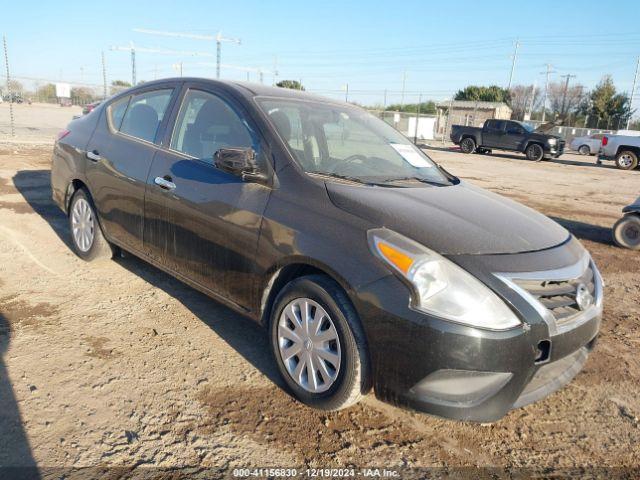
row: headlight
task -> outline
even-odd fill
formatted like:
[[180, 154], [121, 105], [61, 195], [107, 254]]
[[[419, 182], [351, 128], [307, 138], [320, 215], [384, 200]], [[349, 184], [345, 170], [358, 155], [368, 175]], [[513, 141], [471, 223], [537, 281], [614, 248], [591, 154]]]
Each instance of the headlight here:
[[416, 296], [413, 300], [413, 306], [417, 309], [452, 321], [472, 326], [499, 330], [503, 330], [515, 327], [522, 324], [506, 304], [492, 291], [468, 272], [435, 252], [389, 229], [375, 229], [368, 232], [369, 243], [372, 252], [409, 281], [414, 287]]
[[553, 138], [549, 138], [548, 140], [548, 144], [552, 146], [557, 144], [557, 139]]

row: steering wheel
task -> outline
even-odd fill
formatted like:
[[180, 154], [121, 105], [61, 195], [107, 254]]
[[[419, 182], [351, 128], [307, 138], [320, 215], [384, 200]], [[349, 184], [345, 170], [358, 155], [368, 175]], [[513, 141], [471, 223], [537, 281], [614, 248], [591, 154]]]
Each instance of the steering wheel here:
[[368, 160], [368, 158], [361, 154], [355, 154], [347, 157], [341, 161], [336, 163], [331, 169], [331, 173], [337, 173], [337, 170], [342, 167], [348, 167], [350, 164], [361, 163]]

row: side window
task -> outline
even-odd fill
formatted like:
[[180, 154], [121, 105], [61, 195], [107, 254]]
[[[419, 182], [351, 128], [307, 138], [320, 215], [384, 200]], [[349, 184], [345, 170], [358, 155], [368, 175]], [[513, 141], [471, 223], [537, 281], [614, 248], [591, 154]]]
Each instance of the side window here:
[[129, 103], [130, 97], [126, 97], [110, 104], [107, 111], [108, 113], [110, 123], [113, 129], [119, 130], [127, 107]]
[[514, 122], [507, 122], [506, 125], [506, 133], [511, 134], [522, 134], [524, 133], [524, 129], [518, 124]]
[[489, 128], [493, 131], [503, 131], [505, 127], [505, 121], [497, 120], [491, 120], [490, 122], [490, 126]]
[[199, 159], [213, 161], [213, 155], [221, 148], [230, 147], [249, 148], [254, 147], [253, 138], [247, 124], [228, 104], [218, 97], [209, 93], [197, 90], [189, 90], [185, 96], [174, 129], [171, 141], [171, 148]]
[[170, 100], [173, 90], [171, 89], [162, 89], [143, 93], [132, 97], [123, 119], [120, 130], [121, 132], [146, 141], [153, 142]]
[[496, 130], [497, 121], [493, 120], [488, 120], [485, 122], [485, 126], [487, 130]]
[[303, 128], [303, 120], [300, 114], [300, 109], [296, 107], [278, 106], [278, 107], [268, 111], [268, 113], [279, 132], [280, 136], [287, 142], [296, 159], [306, 171], [316, 171], [318, 167], [320, 152], [318, 140], [316, 137], [316, 132], [305, 132]]

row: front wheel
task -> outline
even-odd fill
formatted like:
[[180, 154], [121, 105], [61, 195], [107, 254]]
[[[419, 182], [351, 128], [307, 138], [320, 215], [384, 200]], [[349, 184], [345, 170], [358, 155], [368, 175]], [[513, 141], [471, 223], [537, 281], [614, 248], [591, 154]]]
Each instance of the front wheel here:
[[91, 197], [84, 189], [79, 189], [74, 194], [70, 202], [69, 215], [69, 225], [71, 234], [73, 249], [78, 256], [86, 261], [90, 261], [99, 258], [112, 258], [114, 251], [103, 235]]
[[538, 162], [544, 158], [544, 150], [540, 145], [536, 144], [531, 144], [526, 148], [525, 153], [527, 159]]
[[339, 410], [355, 404], [370, 388], [370, 370], [365, 338], [358, 316], [343, 290], [330, 278], [320, 275], [312, 275], [293, 280], [278, 294], [270, 319], [270, 333], [272, 350], [279, 370], [289, 389], [297, 399], [310, 406], [324, 410]]
[[476, 144], [474, 139], [472, 138], [467, 138], [463, 139], [460, 145], [462, 153], [470, 154], [474, 152], [476, 148]]
[[621, 247], [636, 250], [640, 250], [640, 216], [635, 214], [627, 214], [617, 221], [613, 228], [613, 237], [616, 244]]
[[631, 151], [622, 151], [617, 155], [615, 160], [616, 166], [620, 169], [627, 170], [631, 170], [635, 169], [638, 165], [638, 157], [635, 152]]

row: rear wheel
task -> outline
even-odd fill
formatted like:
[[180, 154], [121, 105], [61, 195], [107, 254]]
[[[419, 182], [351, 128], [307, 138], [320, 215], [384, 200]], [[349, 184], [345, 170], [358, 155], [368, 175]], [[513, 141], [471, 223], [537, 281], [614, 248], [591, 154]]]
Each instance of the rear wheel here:
[[463, 139], [460, 145], [461, 149], [462, 152], [468, 154], [473, 153], [476, 149], [476, 143], [474, 139], [468, 137]]
[[590, 147], [587, 145], [583, 145], [579, 147], [578, 152], [582, 155], [590, 155], [591, 151], [590, 152]]
[[544, 158], [544, 152], [542, 147], [538, 144], [531, 144], [526, 148], [525, 153], [527, 159], [538, 162]]
[[627, 214], [617, 221], [613, 228], [613, 237], [616, 244], [621, 247], [636, 250], [640, 250], [640, 216], [633, 214]]
[[622, 151], [617, 155], [615, 160], [616, 166], [620, 169], [626, 170], [630, 170], [635, 169], [638, 165], [638, 157], [635, 152], [631, 151]]
[[321, 275], [312, 275], [293, 280], [278, 294], [270, 319], [270, 333], [272, 350], [279, 370], [289, 389], [297, 399], [310, 406], [325, 410], [339, 410], [354, 404], [370, 389], [369, 364], [365, 338], [358, 316], [345, 293], [332, 279]]
[[103, 235], [91, 197], [85, 189], [78, 189], [74, 194], [70, 202], [69, 215], [69, 224], [74, 252], [81, 258], [87, 261], [101, 258], [108, 259], [113, 257], [114, 251]]

